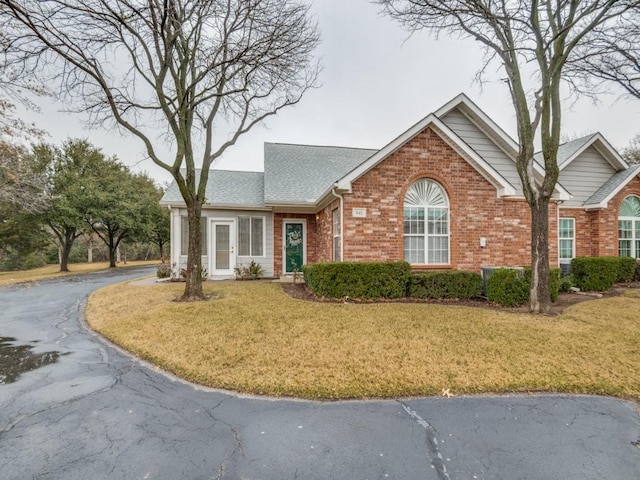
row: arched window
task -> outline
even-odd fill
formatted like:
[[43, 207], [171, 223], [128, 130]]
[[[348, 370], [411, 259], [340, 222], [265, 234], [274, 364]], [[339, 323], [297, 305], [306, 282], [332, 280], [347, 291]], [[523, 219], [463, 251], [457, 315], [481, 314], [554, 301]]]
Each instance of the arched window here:
[[404, 259], [412, 264], [449, 264], [449, 203], [443, 188], [433, 180], [421, 179], [411, 185], [404, 199]]
[[632, 257], [640, 260], [640, 197], [632, 195], [625, 198], [620, 207], [619, 214], [619, 255]]

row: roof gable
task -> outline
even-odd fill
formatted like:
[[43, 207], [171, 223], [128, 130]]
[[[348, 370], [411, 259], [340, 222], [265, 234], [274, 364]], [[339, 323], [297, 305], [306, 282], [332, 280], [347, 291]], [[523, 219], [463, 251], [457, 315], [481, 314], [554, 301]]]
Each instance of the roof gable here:
[[[561, 144], [558, 149], [557, 160], [560, 172], [581, 156], [589, 147], [593, 147], [602, 157], [607, 162], [617, 171], [626, 170], [629, 166], [625, 161], [604, 137], [604, 136], [598, 132]], [[542, 163], [543, 159], [541, 151], [535, 154], [535, 159]]]

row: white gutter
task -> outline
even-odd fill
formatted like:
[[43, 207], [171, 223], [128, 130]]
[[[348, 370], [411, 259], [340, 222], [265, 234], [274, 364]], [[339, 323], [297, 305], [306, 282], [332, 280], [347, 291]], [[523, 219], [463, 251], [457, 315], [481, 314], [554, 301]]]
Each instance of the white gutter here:
[[335, 197], [339, 199], [340, 211], [340, 262], [344, 261], [344, 240], [343, 242], [344, 236], [344, 200], [342, 195], [336, 193], [338, 186], [337, 181], [331, 191], [331, 194]]

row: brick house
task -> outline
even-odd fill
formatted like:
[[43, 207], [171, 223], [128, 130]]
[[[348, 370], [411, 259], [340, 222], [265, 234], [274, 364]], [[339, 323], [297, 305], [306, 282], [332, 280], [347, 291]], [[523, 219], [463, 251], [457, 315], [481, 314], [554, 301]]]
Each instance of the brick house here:
[[[518, 145], [463, 93], [411, 127], [380, 150], [265, 143], [263, 172], [211, 171], [203, 213], [203, 263], [212, 278], [232, 277], [234, 266], [255, 261], [262, 265], [267, 276], [287, 275], [307, 263], [334, 261], [409, 261], [415, 269], [462, 269], [478, 271], [484, 266], [518, 266], [530, 263], [530, 216], [515, 164]], [[561, 175], [549, 208], [550, 228], [552, 266], [569, 262], [574, 256], [640, 256], [640, 165], [629, 166], [603, 137], [597, 133], [561, 145], [558, 155]], [[186, 209], [174, 181], [160, 202], [171, 209], [171, 262], [180, 265], [186, 264]], [[534, 167], [540, 173], [544, 172], [539, 160]]]

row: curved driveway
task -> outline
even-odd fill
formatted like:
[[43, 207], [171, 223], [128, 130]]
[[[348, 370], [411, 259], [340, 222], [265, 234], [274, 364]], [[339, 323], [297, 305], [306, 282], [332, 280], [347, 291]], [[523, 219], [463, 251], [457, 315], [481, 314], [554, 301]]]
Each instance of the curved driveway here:
[[80, 317], [86, 297], [93, 289], [152, 272], [146, 268], [80, 276], [0, 289], [0, 337], [15, 337], [19, 343], [34, 342], [34, 352], [60, 351], [58, 362], [22, 374], [15, 383], [0, 384], [0, 479], [365, 479], [640, 479], [640, 418], [634, 404], [609, 398], [580, 396], [518, 396], [431, 398], [403, 400], [329, 403], [251, 398], [194, 387], [164, 374], [115, 349], [85, 328]]

